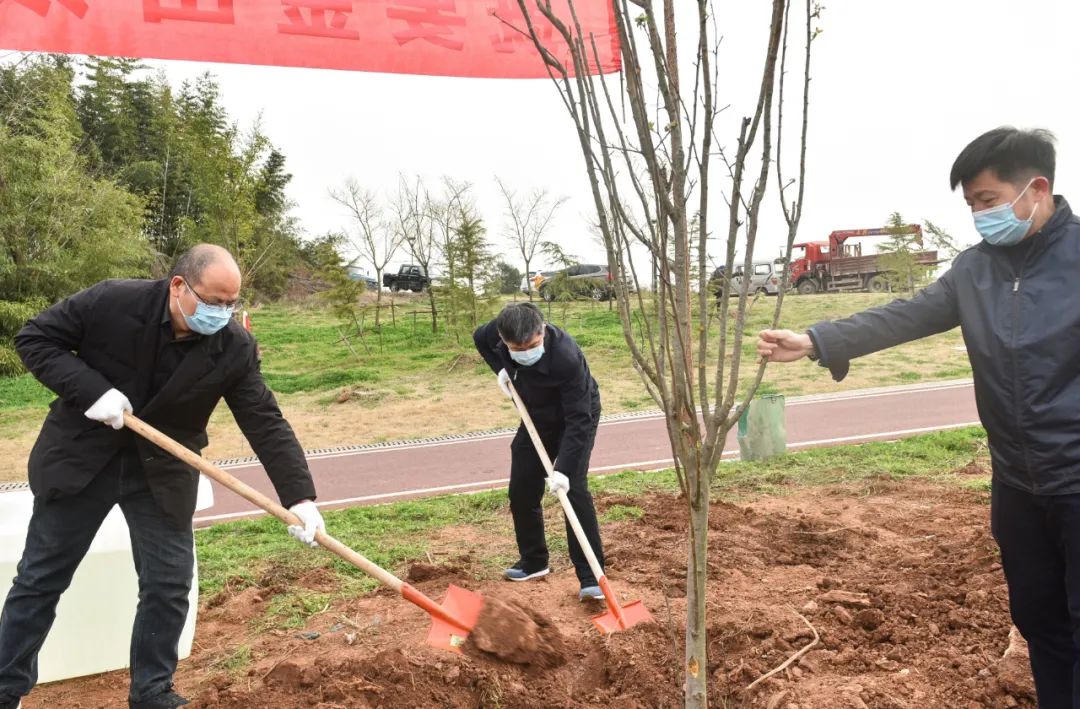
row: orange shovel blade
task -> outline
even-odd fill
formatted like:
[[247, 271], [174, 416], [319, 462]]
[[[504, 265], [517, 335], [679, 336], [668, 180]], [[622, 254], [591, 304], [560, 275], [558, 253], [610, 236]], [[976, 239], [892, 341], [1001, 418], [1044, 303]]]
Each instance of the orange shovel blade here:
[[455, 585], [450, 585], [441, 607], [447, 616], [455, 620], [452, 622], [433, 613], [431, 617], [433, 621], [426, 640], [429, 645], [452, 652], [460, 653], [469, 632], [475, 625], [483, 604], [483, 598], [478, 594]]
[[648, 622], [654, 622], [654, 618], [644, 606], [641, 601], [634, 601], [621, 607], [622, 622], [615, 612], [610, 610], [593, 618], [593, 623], [602, 634], [608, 634], [627, 629], [638, 624]]

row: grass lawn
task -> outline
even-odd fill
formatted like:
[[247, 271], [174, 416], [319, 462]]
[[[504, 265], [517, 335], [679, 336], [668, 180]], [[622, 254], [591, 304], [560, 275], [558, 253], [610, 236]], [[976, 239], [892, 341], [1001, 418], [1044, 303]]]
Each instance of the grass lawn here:
[[[263, 306], [252, 315], [262, 350], [264, 373], [305, 448], [386, 441], [491, 429], [513, 425], [517, 419], [511, 405], [496, 394], [493, 376], [473, 350], [470, 339], [431, 334], [424, 297], [399, 296], [392, 322], [386, 310], [383, 325], [349, 347], [341, 343], [335, 318], [326, 308], [279, 304]], [[844, 382], [836, 385], [824, 370], [807, 361], [768, 369], [761, 393], [781, 392], [789, 396], [971, 376], [958, 330], [861, 359]], [[549, 320], [572, 333], [581, 345], [600, 384], [605, 412], [613, 413], [655, 408], [630, 362], [617, 314], [604, 303], [577, 302], [551, 306]], [[0, 380], [0, 481], [25, 479], [26, 460], [52, 395], [28, 375]], [[796, 330], [823, 319], [836, 318], [891, 300], [887, 295], [845, 294], [786, 297], [782, 325]], [[228, 458], [252, 454], [224, 405], [211, 418], [209, 458]], [[750, 334], [769, 324], [775, 300], [760, 298], [750, 312]], [[744, 370], [748, 375], [755, 364], [753, 335], [744, 342]]]

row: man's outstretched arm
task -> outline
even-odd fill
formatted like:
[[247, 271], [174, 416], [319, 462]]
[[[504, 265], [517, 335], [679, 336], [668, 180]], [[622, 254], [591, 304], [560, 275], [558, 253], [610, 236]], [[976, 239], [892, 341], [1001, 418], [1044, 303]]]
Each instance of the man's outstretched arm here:
[[900, 344], [943, 332], [960, 325], [951, 270], [909, 300], [896, 300], [886, 305], [869, 309], [840, 320], [819, 322], [802, 334], [787, 330], [766, 330], [759, 333], [758, 354], [772, 362], [790, 362], [812, 355], [829, 369], [837, 382], [847, 376], [850, 360]]

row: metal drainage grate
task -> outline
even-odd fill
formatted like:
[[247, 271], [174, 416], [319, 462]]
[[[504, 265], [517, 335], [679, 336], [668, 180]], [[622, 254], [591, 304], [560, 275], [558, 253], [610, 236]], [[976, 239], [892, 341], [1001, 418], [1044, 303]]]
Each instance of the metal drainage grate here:
[[[518, 429], [515, 428], [501, 428], [467, 433], [453, 434], [415, 439], [364, 444], [345, 445], [304, 450], [305, 456], [309, 458], [335, 454], [380, 450], [387, 450], [442, 443], [481, 439], [512, 434]], [[653, 417], [660, 414], [659, 410], [620, 413], [601, 416], [601, 422]], [[260, 463], [256, 456], [247, 456], [213, 461], [216, 465], [226, 467]], [[29, 485], [24, 482], [14, 482], [10, 483], [0, 483], [0, 492], [29, 489]]]

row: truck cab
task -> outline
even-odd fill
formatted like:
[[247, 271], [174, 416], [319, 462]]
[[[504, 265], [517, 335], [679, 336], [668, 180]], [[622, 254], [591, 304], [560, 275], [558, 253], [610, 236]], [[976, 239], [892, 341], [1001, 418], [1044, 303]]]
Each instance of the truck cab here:
[[397, 273], [384, 274], [383, 285], [395, 292], [405, 290], [410, 290], [414, 292], [420, 292], [431, 284], [425, 269], [421, 265], [407, 264], [401, 266]]
[[790, 284], [801, 294], [806, 295], [816, 293], [823, 278], [825, 266], [829, 259], [830, 253], [830, 244], [826, 240], [794, 244], [792, 248], [792, 259], [790, 277]]

